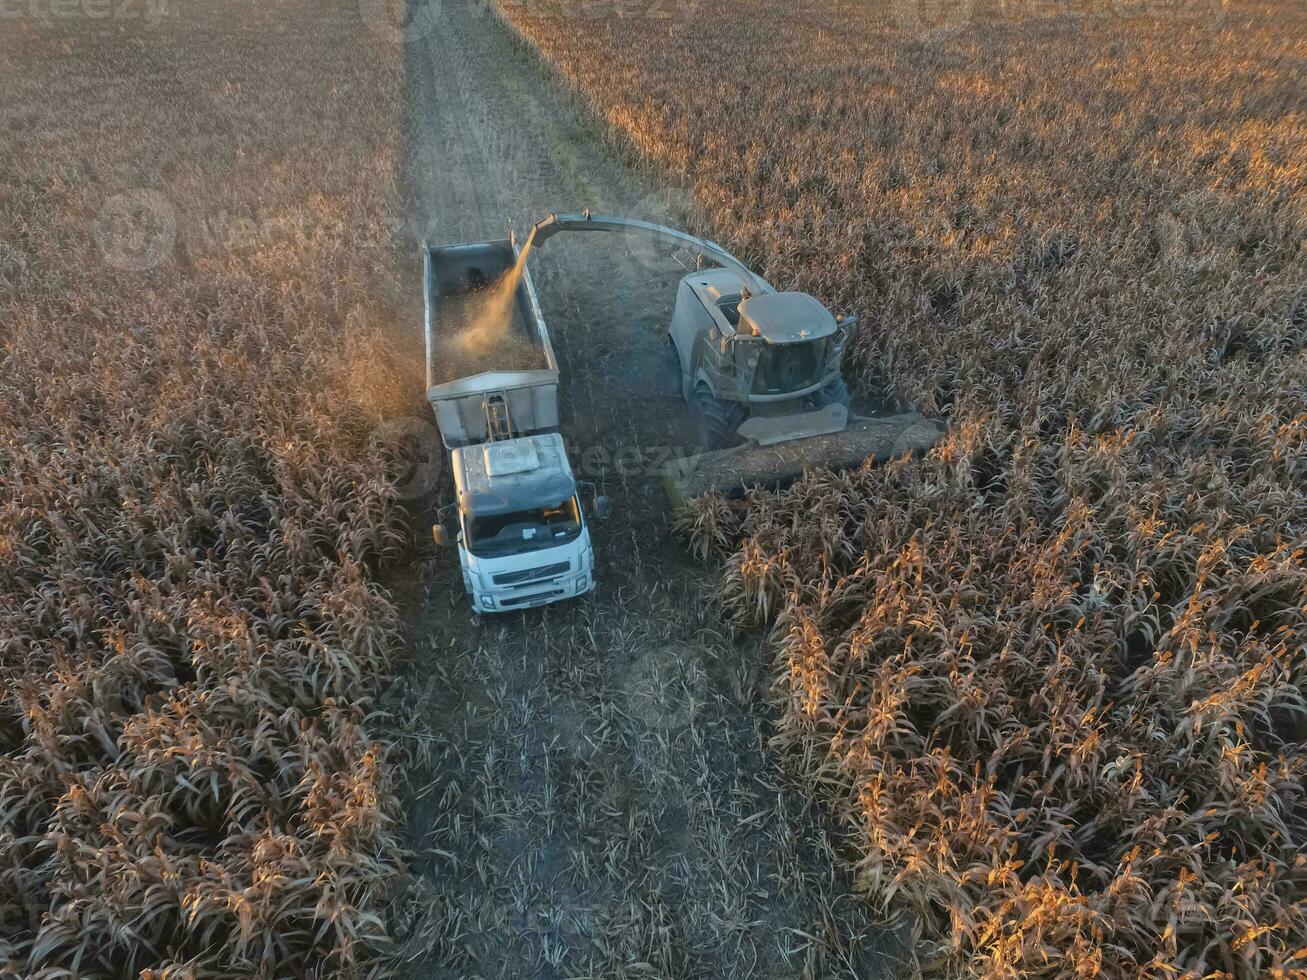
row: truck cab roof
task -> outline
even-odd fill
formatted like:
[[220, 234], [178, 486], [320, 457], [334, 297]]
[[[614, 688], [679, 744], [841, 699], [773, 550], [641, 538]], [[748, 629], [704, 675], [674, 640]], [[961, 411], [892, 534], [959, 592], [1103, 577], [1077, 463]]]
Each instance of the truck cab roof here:
[[809, 294], [797, 292], [780, 292], [756, 294], [742, 300], [742, 285], [739, 276], [726, 269], [714, 268], [692, 273], [682, 278], [703, 305], [718, 328], [726, 336], [756, 337], [773, 344], [794, 343], [818, 339], [834, 334], [838, 328], [836, 319], [825, 306]]
[[547, 505], [552, 506], [576, 494], [577, 488], [561, 435], [556, 432], [471, 445], [454, 450], [451, 455], [459, 506], [462, 511], [478, 515], [502, 514]]

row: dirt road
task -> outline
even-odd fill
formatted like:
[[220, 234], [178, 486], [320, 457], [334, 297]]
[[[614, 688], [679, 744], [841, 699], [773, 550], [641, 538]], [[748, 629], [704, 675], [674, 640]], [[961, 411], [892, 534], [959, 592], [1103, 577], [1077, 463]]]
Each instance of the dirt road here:
[[[599, 589], [589, 600], [500, 617], [473, 618], [451, 553], [425, 563], [422, 595], [410, 595], [412, 644], [418, 663], [396, 710], [424, 764], [410, 774], [410, 829], [426, 891], [440, 904], [441, 934], [430, 957], [412, 964], [411, 977], [801, 977], [892, 975], [887, 940], [835, 875], [825, 831], [801, 794], [785, 787], [764, 746], [770, 721], [758, 687], [766, 675], [757, 638], [733, 639], [714, 598], [714, 575], [692, 565], [670, 537], [665, 504], [655, 482], [640, 475], [641, 465], [682, 448], [688, 429], [682, 404], [661, 389], [658, 367], [679, 268], [644, 252], [628, 257], [613, 236], [561, 236], [532, 262], [563, 373], [563, 428], [584, 477], [599, 481], [613, 504], [610, 520], [593, 528]], [[411, 237], [442, 242], [502, 237], [511, 222], [520, 230], [552, 210], [592, 209], [665, 220], [667, 197], [619, 163], [500, 22], [475, 1], [443, 0], [437, 28], [408, 46]]]

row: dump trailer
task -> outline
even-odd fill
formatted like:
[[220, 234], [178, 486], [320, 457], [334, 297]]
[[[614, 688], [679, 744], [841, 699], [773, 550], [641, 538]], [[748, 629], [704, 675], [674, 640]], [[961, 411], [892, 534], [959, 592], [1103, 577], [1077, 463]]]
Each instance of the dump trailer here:
[[[437, 544], [455, 543], [466, 589], [476, 612], [487, 613], [524, 609], [582, 595], [594, 587], [593, 557], [587, 517], [558, 425], [558, 365], [529, 272], [523, 269], [503, 317], [485, 323], [486, 311], [518, 264], [519, 250], [511, 240], [423, 247], [428, 398], [449, 457], [457, 499], [441, 513], [455, 512], [452, 529], [443, 518], [432, 527]], [[603, 514], [603, 498], [595, 500], [595, 513]]]
[[533, 226], [527, 247], [539, 247], [561, 232], [611, 232], [647, 238], [673, 251], [683, 250], [694, 255], [697, 267], [681, 278], [666, 338], [670, 371], [697, 424], [700, 444], [708, 451], [671, 463], [663, 477], [675, 505], [711, 490], [735, 495], [754, 485], [777, 486], [799, 477], [807, 468], [841, 469], [930, 448], [943, 429], [915, 413], [873, 418], [852, 415], [850, 394], [841, 372], [844, 348], [857, 325], [857, 317], [833, 315], [822, 303], [807, 293], [779, 291], [720, 245], [671, 228], [636, 219], [585, 212], [551, 215]]

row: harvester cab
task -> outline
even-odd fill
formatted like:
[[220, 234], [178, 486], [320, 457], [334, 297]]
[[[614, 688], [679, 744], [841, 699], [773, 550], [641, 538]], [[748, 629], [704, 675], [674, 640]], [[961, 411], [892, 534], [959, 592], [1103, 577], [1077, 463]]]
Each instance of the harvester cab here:
[[710, 448], [722, 448], [747, 439], [766, 445], [838, 431], [848, 422], [849, 392], [840, 372], [841, 359], [855, 319], [835, 316], [813, 296], [798, 292], [764, 292], [756, 295], [727, 268], [694, 271], [681, 279], [668, 337], [681, 391], [700, 425], [700, 441]]

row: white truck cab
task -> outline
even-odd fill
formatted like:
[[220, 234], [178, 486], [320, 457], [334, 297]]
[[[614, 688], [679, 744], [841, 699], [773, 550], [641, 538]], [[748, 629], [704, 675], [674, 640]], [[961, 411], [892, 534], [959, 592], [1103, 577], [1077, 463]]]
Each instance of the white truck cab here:
[[451, 452], [457, 497], [459, 525], [456, 539], [465, 587], [477, 613], [501, 612], [534, 607], [584, 594], [594, 587], [593, 556], [588, 526], [562, 438], [557, 432], [472, 445]]

